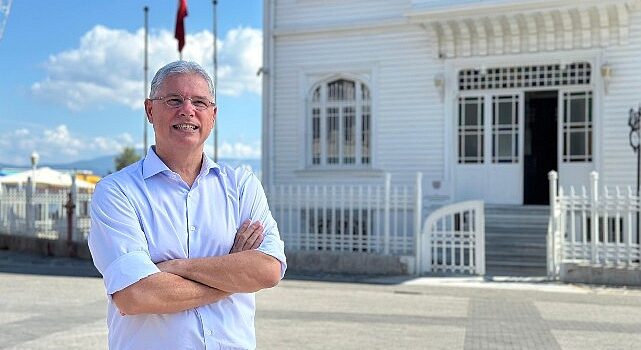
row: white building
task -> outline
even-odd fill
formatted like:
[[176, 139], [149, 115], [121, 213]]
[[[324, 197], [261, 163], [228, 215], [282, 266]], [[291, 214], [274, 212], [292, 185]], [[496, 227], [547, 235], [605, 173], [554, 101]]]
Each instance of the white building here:
[[289, 184], [372, 183], [389, 173], [395, 181], [412, 184], [418, 171], [422, 173], [425, 200], [438, 199], [448, 203], [478, 198], [486, 203], [518, 205], [549, 204], [548, 171], [558, 170], [560, 186], [589, 186], [589, 172], [598, 171], [601, 185], [635, 185], [636, 156], [629, 144], [628, 110], [641, 104], [641, 0], [632, 0], [290, 0], [264, 0], [263, 178], [267, 188]]
[[518, 1], [482, 0], [476, 1], [404, 0], [265, 0], [264, 158], [263, 175], [269, 185], [302, 181], [321, 182], [333, 177], [362, 181], [384, 172], [409, 181], [418, 170], [452, 200], [482, 199], [489, 203], [524, 204], [547, 203], [548, 170], [558, 169], [561, 184], [587, 185], [589, 171], [596, 170], [605, 184], [635, 184], [635, 156], [629, 144], [628, 110], [641, 102], [641, 2], [636, 0], [526, 0]]

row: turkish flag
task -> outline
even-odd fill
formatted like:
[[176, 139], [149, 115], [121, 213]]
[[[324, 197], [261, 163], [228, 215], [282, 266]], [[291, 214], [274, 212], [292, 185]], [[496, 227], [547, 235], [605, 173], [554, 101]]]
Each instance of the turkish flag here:
[[175, 33], [175, 37], [178, 41], [178, 51], [181, 52], [185, 44], [185, 37], [184, 18], [188, 15], [187, 10], [187, 0], [179, 0], [179, 5], [177, 13], [176, 22]]

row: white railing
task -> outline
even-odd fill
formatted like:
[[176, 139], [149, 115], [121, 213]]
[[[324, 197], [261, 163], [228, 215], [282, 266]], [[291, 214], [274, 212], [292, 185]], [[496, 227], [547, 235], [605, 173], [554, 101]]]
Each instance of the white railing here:
[[639, 196], [629, 187], [603, 187], [600, 191], [598, 185], [598, 175], [595, 171], [590, 174], [590, 191], [583, 187], [578, 190], [572, 187], [567, 190], [559, 186], [557, 191], [558, 176], [556, 172], [549, 172], [551, 212], [548, 233], [548, 276], [553, 279], [559, 276], [561, 263], [578, 263], [596, 266], [640, 267], [639, 224]]
[[484, 205], [482, 201], [466, 201], [445, 206], [438, 209], [429, 215], [425, 221], [421, 235], [417, 236], [416, 265], [417, 274], [438, 272], [472, 274], [485, 275], [485, 228]]
[[66, 204], [70, 190], [74, 199], [75, 206], [72, 224], [72, 241], [85, 241], [88, 234], [90, 222], [89, 213], [89, 206], [91, 199], [91, 193], [76, 192], [75, 188], [55, 190], [38, 190], [33, 193], [31, 185], [29, 181], [25, 187], [0, 189], [0, 233], [12, 235], [27, 236], [49, 239], [67, 239], [68, 232], [67, 228], [68, 224]]
[[397, 255], [414, 255], [416, 228], [420, 227], [422, 208], [422, 173], [417, 173], [414, 187], [406, 185], [392, 185], [390, 174], [385, 175], [383, 183], [366, 185], [343, 184], [329, 185], [286, 185], [274, 186], [268, 193], [271, 211], [279, 226], [280, 233], [289, 250], [364, 252]]

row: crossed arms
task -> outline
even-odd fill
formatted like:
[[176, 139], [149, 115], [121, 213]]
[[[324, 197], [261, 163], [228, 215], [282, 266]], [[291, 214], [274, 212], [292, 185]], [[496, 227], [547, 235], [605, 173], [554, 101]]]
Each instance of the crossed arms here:
[[250, 224], [247, 220], [238, 230], [234, 244], [228, 255], [201, 258], [169, 260], [156, 264], [160, 272], [150, 275], [127, 287], [113, 294], [113, 300], [122, 314], [132, 315], [153, 313], [157, 314], [177, 312], [216, 302], [234, 293], [248, 293], [275, 286], [280, 280], [281, 263], [275, 258], [256, 250], [263, 238], [263, 228], [259, 221]]

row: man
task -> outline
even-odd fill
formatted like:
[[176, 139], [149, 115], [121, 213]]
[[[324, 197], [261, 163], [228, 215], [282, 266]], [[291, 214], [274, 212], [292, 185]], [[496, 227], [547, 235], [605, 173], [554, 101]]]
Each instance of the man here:
[[154, 128], [156, 144], [149, 149], [145, 158], [101, 180], [96, 187], [91, 206], [92, 223], [88, 241], [94, 263], [103, 276], [108, 298], [109, 348], [115, 349], [255, 349], [254, 315], [255, 305], [253, 292], [275, 286], [283, 276], [286, 268], [284, 249], [276, 224], [270, 213], [262, 186], [256, 177], [247, 170], [236, 170], [216, 164], [203, 153], [204, 144], [215, 123], [217, 108], [213, 100], [213, 83], [207, 74], [198, 64], [178, 60], [160, 69], [152, 80], [150, 98], [145, 101], [146, 115]]

